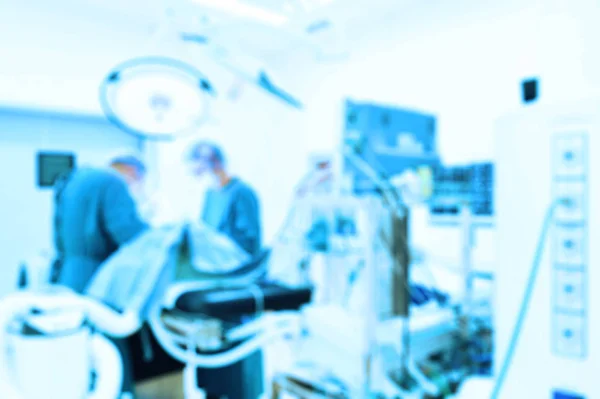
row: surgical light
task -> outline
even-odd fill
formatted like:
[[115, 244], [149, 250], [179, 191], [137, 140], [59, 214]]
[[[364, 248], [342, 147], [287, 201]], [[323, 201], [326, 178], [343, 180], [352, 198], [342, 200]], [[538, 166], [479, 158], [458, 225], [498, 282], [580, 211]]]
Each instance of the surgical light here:
[[168, 58], [154, 57], [135, 59], [121, 64], [111, 70], [102, 83], [100, 93], [100, 103], [105, 114], [110, 121], [123, 130], [144, 138], [161, 139], [171, 139], [187, 134], [207, 120], [209, 97], [215, 94], [211, 84], [205, 76], [195, 68], [182, 62]]
[[242, 18], [250, 19], [259, 22], [275, 26], [282, 26], [288, 22], [288, 18], [285, 16], [260, 7], [253, 6], [238, 0], [193, 0], [195, 3], [205, 7], [220, 11]]

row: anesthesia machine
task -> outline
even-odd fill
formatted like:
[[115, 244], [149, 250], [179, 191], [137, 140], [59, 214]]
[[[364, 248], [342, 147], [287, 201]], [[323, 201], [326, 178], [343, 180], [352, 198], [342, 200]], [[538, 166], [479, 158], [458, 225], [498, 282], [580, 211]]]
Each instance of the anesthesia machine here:
[[422, 287], [412, 281], [413, 274], [423, 273], [422, 266], [413, 270], [409, 231], [411, 204], [426, 202], [432, 193], [432, 169], [439, 165], [435, 142], [435, 117], [423, 113], [349, 101], [347, 105], [346, 124], [340, 157], [341, 165], [325, 161], [315, 162], [314, 176], [303, 179], [314, 187], [301, 187], [287, 223], [273, 248], [272, 257], [275, 274], [283, 276], [284, 272], [277, 273], [277, 264], [283, 264], [293, 253], [300, 259], [303, 273], [296, 275], [296, 281], [309, 278], [322, 283], [316, 284], [313, 302], [303, 310], [308, 336], [298, 351], [300, 367], [275, 378], [272, 389], [276, 398], [283, 390], [298, 397], [337, 397], [341, 398], [392, 397], [411, 398], [442, 397], [454, 391], [462, 379], [478, 368], [473, 359], [461, 358], [461, 352], [469, 351], [471, 329], [461, 327], [462, 302], [448, 297], [432, 287]]

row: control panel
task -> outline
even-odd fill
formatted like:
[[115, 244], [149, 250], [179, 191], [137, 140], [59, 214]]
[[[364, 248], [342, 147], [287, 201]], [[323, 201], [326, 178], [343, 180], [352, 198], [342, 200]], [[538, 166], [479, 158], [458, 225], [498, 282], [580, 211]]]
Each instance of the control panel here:
[[[553, 137], [553, 198], [566, 200], [555, 209], [554, 220], [552, 250], [553, 264], [552, 327], [552, 351], [557, 356], [570, 359], [584, 359], [587, 355], [587, 290], [588, 210], [588, 137], [586, 133], [560, 133]], [[556, 392], [554, 398], [575, 399], [582, 397], [569, 395]]]

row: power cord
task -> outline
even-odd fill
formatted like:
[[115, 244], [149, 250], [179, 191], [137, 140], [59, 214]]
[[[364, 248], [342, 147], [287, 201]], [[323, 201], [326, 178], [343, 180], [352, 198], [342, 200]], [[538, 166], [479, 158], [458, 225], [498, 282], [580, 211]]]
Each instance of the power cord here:
[[543, 256], [548, 233], [553, 219], [554, 212], [557, 206], [570, 206], [572, 202], [568, 199], [561, 199], [554, 202], [547, 210], [542, 227], [533, 260], [521, 307], [519, 311], [517, 320], [514, 328], [512, 334], [504, 361], [501, 367], [491, 395], [490, 399], [498, 399], [500, 393], [505, 382], [511, 363], [513, 359], [523, 326], [528, 311], [541, 263], [542, 256]]

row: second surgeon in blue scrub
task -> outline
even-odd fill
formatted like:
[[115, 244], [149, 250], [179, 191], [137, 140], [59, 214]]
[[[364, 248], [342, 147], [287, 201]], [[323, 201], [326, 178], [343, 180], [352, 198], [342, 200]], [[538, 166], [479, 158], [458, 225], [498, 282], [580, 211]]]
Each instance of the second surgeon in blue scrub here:
[[206, 142], [199, 142], [192, 146], [189, 157], [195, 176], [209, 178], [211, 186], [207, 192], [202, 217], [204, 222], [229, 237], [251, 255], [256, 255], [260, 250], [262, 244], [259, 201], [254, 190], [239, 178], [231, 175], [227, 172], [225, 157], [222, 150], [214, 144]]
[[[212, 143], [200, 142], [192, 146], [189, 156], [189, 160], [193, 167], [193, 171], [196, 176], [210, 179], [211, 187], [207, 192], [202, 217], [205, 223], [226, 235], [251, 255], [257, 255], [261, 249], [261, 228], [259, 202], [254, 190], [240, 179], [227, 173], [225, 158], [221, 149]], [[264, 392], [263, 377], [263, 359], [261, 351], [257, 351], [244, 359], [232, 365], [219, 369], [198, 369], [198, 379], [207, 393], [207, 398], [254, 399], [260, 396]]]

